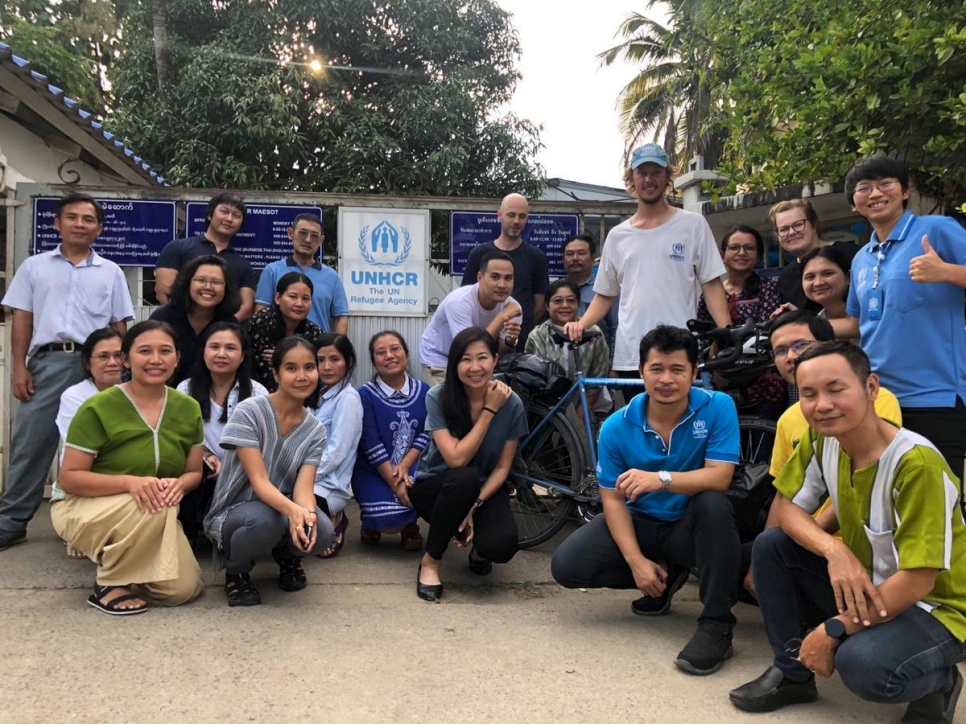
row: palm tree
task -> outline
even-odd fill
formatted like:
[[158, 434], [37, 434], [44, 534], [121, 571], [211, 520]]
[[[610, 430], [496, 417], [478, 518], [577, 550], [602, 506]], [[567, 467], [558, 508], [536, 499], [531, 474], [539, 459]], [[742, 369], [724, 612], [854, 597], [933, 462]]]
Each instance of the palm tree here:
[[666, 25], [641, 13], [632, 13], [622, 23], [617, 34], [623, 38], [623, 42], [597, 55], [602, 66], [610, 66], [619, 58], [641, 66], [641, 71], [621, 90], [617, 105], [620, 116], [620, 127], [627, 139], [628, 148], [636, 147], [649, 134], [666, 149], [673, 167], [680, 171], [696, 153], [704, 155], [707, 168], [713, 168], [720, 158], [724, 135], [707, 129], [707, 122], [712, 116], [712, 88], [710, 82], [710, 42], [701, 36], [702, 20], [709, 7], [708, 0], [649, 0], [647, 10], [666, 4], [670, 22]]

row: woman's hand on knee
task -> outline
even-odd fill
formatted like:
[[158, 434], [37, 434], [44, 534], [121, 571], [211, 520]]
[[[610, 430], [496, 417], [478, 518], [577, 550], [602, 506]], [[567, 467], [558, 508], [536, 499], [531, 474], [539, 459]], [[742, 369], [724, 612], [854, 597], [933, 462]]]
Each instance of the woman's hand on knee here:
[[180, 504], [184, 497], [185, 491], [183, 481], [179, 478], [164, 478], [159, 481], [163, 487], [162, 500], [165, 506], [170, 507], [174, 507]]
[[164, 489], [161, 480], [155, 477], [127, 476], [127, 490], [134, 500], [140, 512], [155, 514], [160, 512], [165, 507], [163, 495]]

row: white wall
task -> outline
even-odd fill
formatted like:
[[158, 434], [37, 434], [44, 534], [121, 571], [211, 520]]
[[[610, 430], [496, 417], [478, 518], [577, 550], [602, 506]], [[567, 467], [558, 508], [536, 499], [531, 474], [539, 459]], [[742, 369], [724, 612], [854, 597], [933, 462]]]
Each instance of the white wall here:
[[[65, 183], [58, 175], [58, 167], [70, 157], [65, 152], [49, 146], [39, 137], [15, 121], [0, 113], [0, 153], [5, 157], [3, 185], [9, 188], [16, 188], [17, 182], [35, 182], [56, 184]], [[93, 168], [76, 160], [64, 170], [75, 171], [80, 174], [79, 183], [85, 185], [107, 186], [116, 185], [117, 180], [103, 175]], [[74, 175], [70, 172], [66, 180], [73, 180]]]

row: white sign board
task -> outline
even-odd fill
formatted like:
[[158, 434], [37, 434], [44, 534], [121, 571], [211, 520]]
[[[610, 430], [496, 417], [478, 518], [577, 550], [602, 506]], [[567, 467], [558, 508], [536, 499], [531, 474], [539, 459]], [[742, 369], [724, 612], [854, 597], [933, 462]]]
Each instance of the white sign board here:
[[430, 212], [425, 210], [355, 208], [340, 207], [338, 216], [339, 270], [347, 296], [350, 315], [424, 316], [428, 314], [428, 284], [430, 245]]

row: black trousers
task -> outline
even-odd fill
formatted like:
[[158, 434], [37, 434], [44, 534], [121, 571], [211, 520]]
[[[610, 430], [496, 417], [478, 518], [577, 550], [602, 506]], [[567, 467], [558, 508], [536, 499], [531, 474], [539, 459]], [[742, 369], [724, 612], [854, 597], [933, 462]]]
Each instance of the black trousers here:
[[955, 408], [928, 408], [902, 407], [903, 426], [929, 439], [944, 457], [957, 478], [962, 479], [964, 472], [964, 458], [966, 458], [966, 405], [961, 398], [957, 398]]
[[[434, 559], [441, 560], [449, 544], [477, 498], [482, 487], [477, 471], [471, 468], [462, 467], [449, 469], [437, 476], [417, 481], [409, 492], [410, 500], [422, 518], [429, 522], [429, 528], [426, 538], [426, 552]], [[518, 530], [510, 507], [507, 489], [503, 487], [474, 513], [474, 536], [473, 543], [479, 556], [493, 562], [502, 563], [508, 562], [517, 552]]]
[[179, 506], [178, 519], [181, 523], [186, 536], [190, 539], [203, 535], [203, 522], [210, 508], [217, 478], [210, 478], [206, 469], [199, 485], [184, 496]]
[[[692, 497], [683, 517], [676, 521], [664, 521], [634, 513], [631, 514], [636, 536], [643, 554], [652, 561], [666, 561], [687, 568], [698, 567], [700, 599], [705, 606], [697, 621], [718, 623], [729, 628], [736, 623], [731, 610], [736, 602], [738, 573], [740, 565], [740, 543], [732, 505], [723, 492], [705, 491]], [[579, 529], [560, 545], [552, 557], [551, 570], [553, 578], [565, 588], [596, 588], [637, 589], [633, 574], [609, 531], [604, 515], [600, 515]]]

